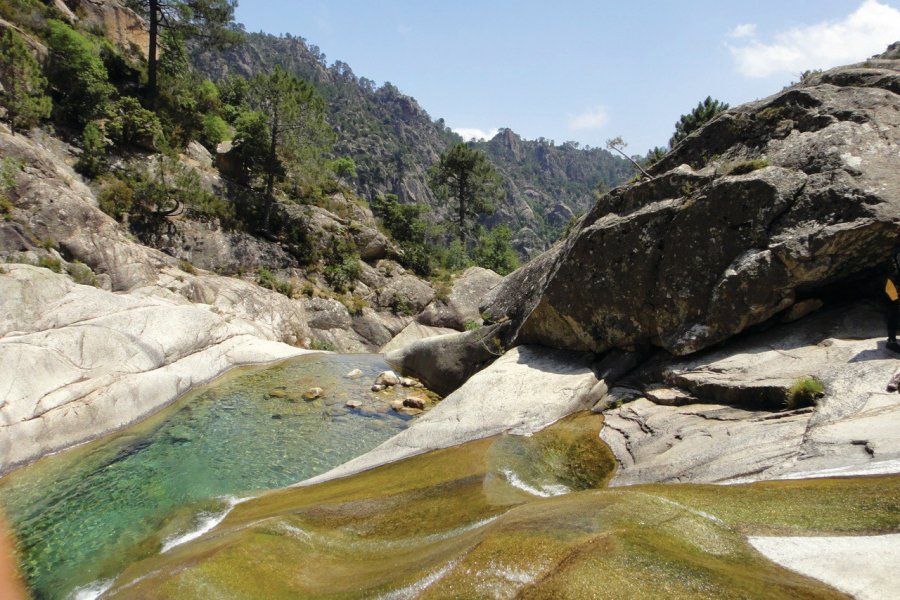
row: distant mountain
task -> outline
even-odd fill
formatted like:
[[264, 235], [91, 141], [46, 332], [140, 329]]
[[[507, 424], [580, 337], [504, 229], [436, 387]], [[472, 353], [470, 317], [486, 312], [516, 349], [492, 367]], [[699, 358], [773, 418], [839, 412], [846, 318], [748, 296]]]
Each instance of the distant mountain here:
[[[338, 60], [328, 67], [324, 53], [301, 37], [249, 33], [245, 43], [229, 50], [212, 52], [195, 51], [192, 56], [198, 68], [214, 81], [233, 73], [248, 77], [279, 65], [316, 86], [329, 105], [329, 121], [338, 135], [334, 150], [335, 155], [352, 157], [356, 165], [357, 179], [353, 182], [360, 196], [370, 199], [386, 193], [396, 194], [403, 203], [422, 203], [431, 206], [437, 220], [447, 208], [436, 200], [427, 185], [427, 170], [446, 149], [463, 140], [448, 128], [442, 119], [433, 120], [414, 98], [405, 95], [389, 82], [377, 87], [373, 80], [355, 75], [349, 65]], [[593, 189], [599, 184], [614, 186], [632, 175], [627, 162], [601, 149], [582, 149], [571, 143], [557, 146], [547, 140], [525, 141], [507, 128], [491, 140], [474, 144], [487, 153], [504, 179], [508, 195], [495, 215], [486, 219], [486, 224], [507, 223], [514, 231], [513, 245], [526, 258], [543, 250], [557, 238], [574, 215], [586, 210], [593, 201]]]

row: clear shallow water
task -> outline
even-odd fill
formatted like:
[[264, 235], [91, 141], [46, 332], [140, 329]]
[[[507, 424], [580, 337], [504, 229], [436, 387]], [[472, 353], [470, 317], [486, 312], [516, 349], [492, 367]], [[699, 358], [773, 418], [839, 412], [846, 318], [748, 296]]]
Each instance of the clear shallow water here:
[[[189, 395], [147, 421], [106, 438], [35, 463], [0, 480], [0, 501], [17, 536], [24, 570], [36, 600], [73, 597], [74, 590], [114, 576], [132, 561], [158, 552], [223, 514], [239, 498], [260, 490], [281, 487], [325, 471], [368, 450], [406, 427], [406, 420], [386, 409], [384, 396], [379, 400], [368, 390], [377, 374], [387, 368], [378, 355], [307, 355], [273, 367], [239, 370]], [[323, 387], [326, 397], [306, 403], [301, 394], [311, 387]], [[351, 411], [343, 406], [351, 398], [364, 402], [362, 409]], [[357, 367], [365, 374], [354, 381], [344, 375]]]

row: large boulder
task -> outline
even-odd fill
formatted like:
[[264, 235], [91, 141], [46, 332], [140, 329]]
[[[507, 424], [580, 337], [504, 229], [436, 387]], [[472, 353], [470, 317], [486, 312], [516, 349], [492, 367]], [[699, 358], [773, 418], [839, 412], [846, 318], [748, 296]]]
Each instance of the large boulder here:
[[458, 333], [455, 329], [428, 326], [414, 321], [410, 323], [401, 331], [395, 336], [390, 339], [381, 347], [380, 352], [386, 354], [402, 348], [420, 340], [445, 335]]
[[467, 332], [444, 335], [419, 340], [386, 354], [385, 361], [394, 368], [404, 374], [417, 378], [430, 389], [441, 395], [447, 395], [459, 388], [468, 378], [491, 363], [504, 353], [511, 330], [509, 322]]
[[683, 142], [654, 168], [655, 178], [620, 188], [602, 198], [563, 244], [538, 262], [507, 278], [484, 307], [496, 321], [510, 318], [519, 326], [518, 342], [600, 352], [616, 347], [625, 349], [658, 346], [680, 356], [714, 345], [791, 307], [799, 299], [836, 283], [848, 281], [884, 264], [900, 228], [900, 171], [897, 166], [900, 138], [897, 86], [900, 79], [900, 61], [878, 60], [871, 64], [833, 70], [766, 99], [729, 110]]
[[437, 298], [430, 304], [415, 318], [419, 323], [429, 326], [462, 330], [475, 325], [482, 325], [482, 319], [479, 309], [479, 305], [483, 297], [502, 280], [501, 276], [491, 270], [479, 267], [471, 267], [453, 280], [451, 290], [444, 299]]

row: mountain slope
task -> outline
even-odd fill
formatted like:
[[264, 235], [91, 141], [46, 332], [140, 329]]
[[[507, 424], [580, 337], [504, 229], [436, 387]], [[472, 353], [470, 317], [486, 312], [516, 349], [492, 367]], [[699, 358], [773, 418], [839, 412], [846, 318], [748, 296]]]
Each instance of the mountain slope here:
[[[322, 53], [301, 37], [249, 33], [244, 44], [222, 52], [193, 52], [194, 62], [204, 74], [216, 81], [232, 73], [248, 77], [279, 65], [314, 84], [327, 101], [330, 122], [336, 132], [335, 155], [353, 157], [358, 175], [352, 183], [361, 196], [370, 200], [386, 193], [396, 194], [402, 203], [422, 203], [432, 207], [434, 219], [440, 219], [445, 209], [428, 188], [427, 171], [443, 152], [463, 140], [445, 125], [443, 119], [433, 120], [415, 99], [403, 94], [390, 82], [377, 87], [373, 80], [355, 75], [349, 65], [338, 60], [328, 66]], [[580, 149], [571, 144], [556, 146], [546, 141], [525, 141], [509, 130], [504, 130], [492, 140], [475, 144], [487, 153], [503, 177], [508, 194], [494, 218], [486, 220], [485, 224], [507, 223], [517, 234], [514, 244], [525, 257], [543, 250], [556, 239], [572, 216], [589, 208], [593, 199], [592, 190], [599, 184], [612, 187], [631, 175], [625, 161], [599, 149]]]

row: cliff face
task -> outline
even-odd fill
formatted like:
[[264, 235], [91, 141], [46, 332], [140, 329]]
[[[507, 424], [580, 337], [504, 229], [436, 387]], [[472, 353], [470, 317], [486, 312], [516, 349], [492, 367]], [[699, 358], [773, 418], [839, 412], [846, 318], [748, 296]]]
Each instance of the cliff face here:
[[[449, 147], [463, 140], [445, 125], [443, 119], [433, 120], [414, 98], [405, 95], [389, 82], [377, 88], [374, 81], [355, 75], [347, 63], [337, 61], [329, 67], [319, 49], [298, 37], [279, 37], [263, 34], [249, 34], [245, 44], [223, 52], [194, 52], [194, 61], [203, 73], [216, 81], [230, 73], [248, 77], [267, 70], [277, 64], [313, 83], [325, 98], [329, 109], [329, 121], [337, 134], [334, 155], [353, 157], [358, 176], [352, 183], [360, 196], [369, 199], [388, 193], [396, 194], [402, 203], [421, 203], [429, 206], [436, 221], [445, 215], [446, 207], [435, 198], [428, 185], [427, 171]], [[486, 152], [503, 178], [507, 195], [494, 216], [483, 219], [485, 225], [506, 224], [517, 234], [513, 244], [523, 257], [530, 257], [542, 251], [559, 236], [574, 215], [584, 212], [592, 201], [594, 188], [601, 183], [610, 187], [628, 178], [632, 172], [625, 161], [599, 149], [580, 149], [575, 144], [554, 145], [547, 140], [533, 141], [523, 140], [510, 130], [503, 130], [492, 140], [474, 144]]]
[[827, 287], [854, 281], [883, 265], [900, 229], [900, 111], [900, 60], [877, 57], [862, 64], [830, 70], [768, 98], [731, 109], [682, 142], [652, 169], [653, 179], [616, 189], [601, 199], [566, 240], [548, 256], [514, 274], [483, 308], [497, 320], [508, 316], [520, 325], [518, 340], [557, 347], [602, 352], [609, 349], [657, 346], [680, 355], [706, 348], [791, 308], [799, 300], [824, 293]]

